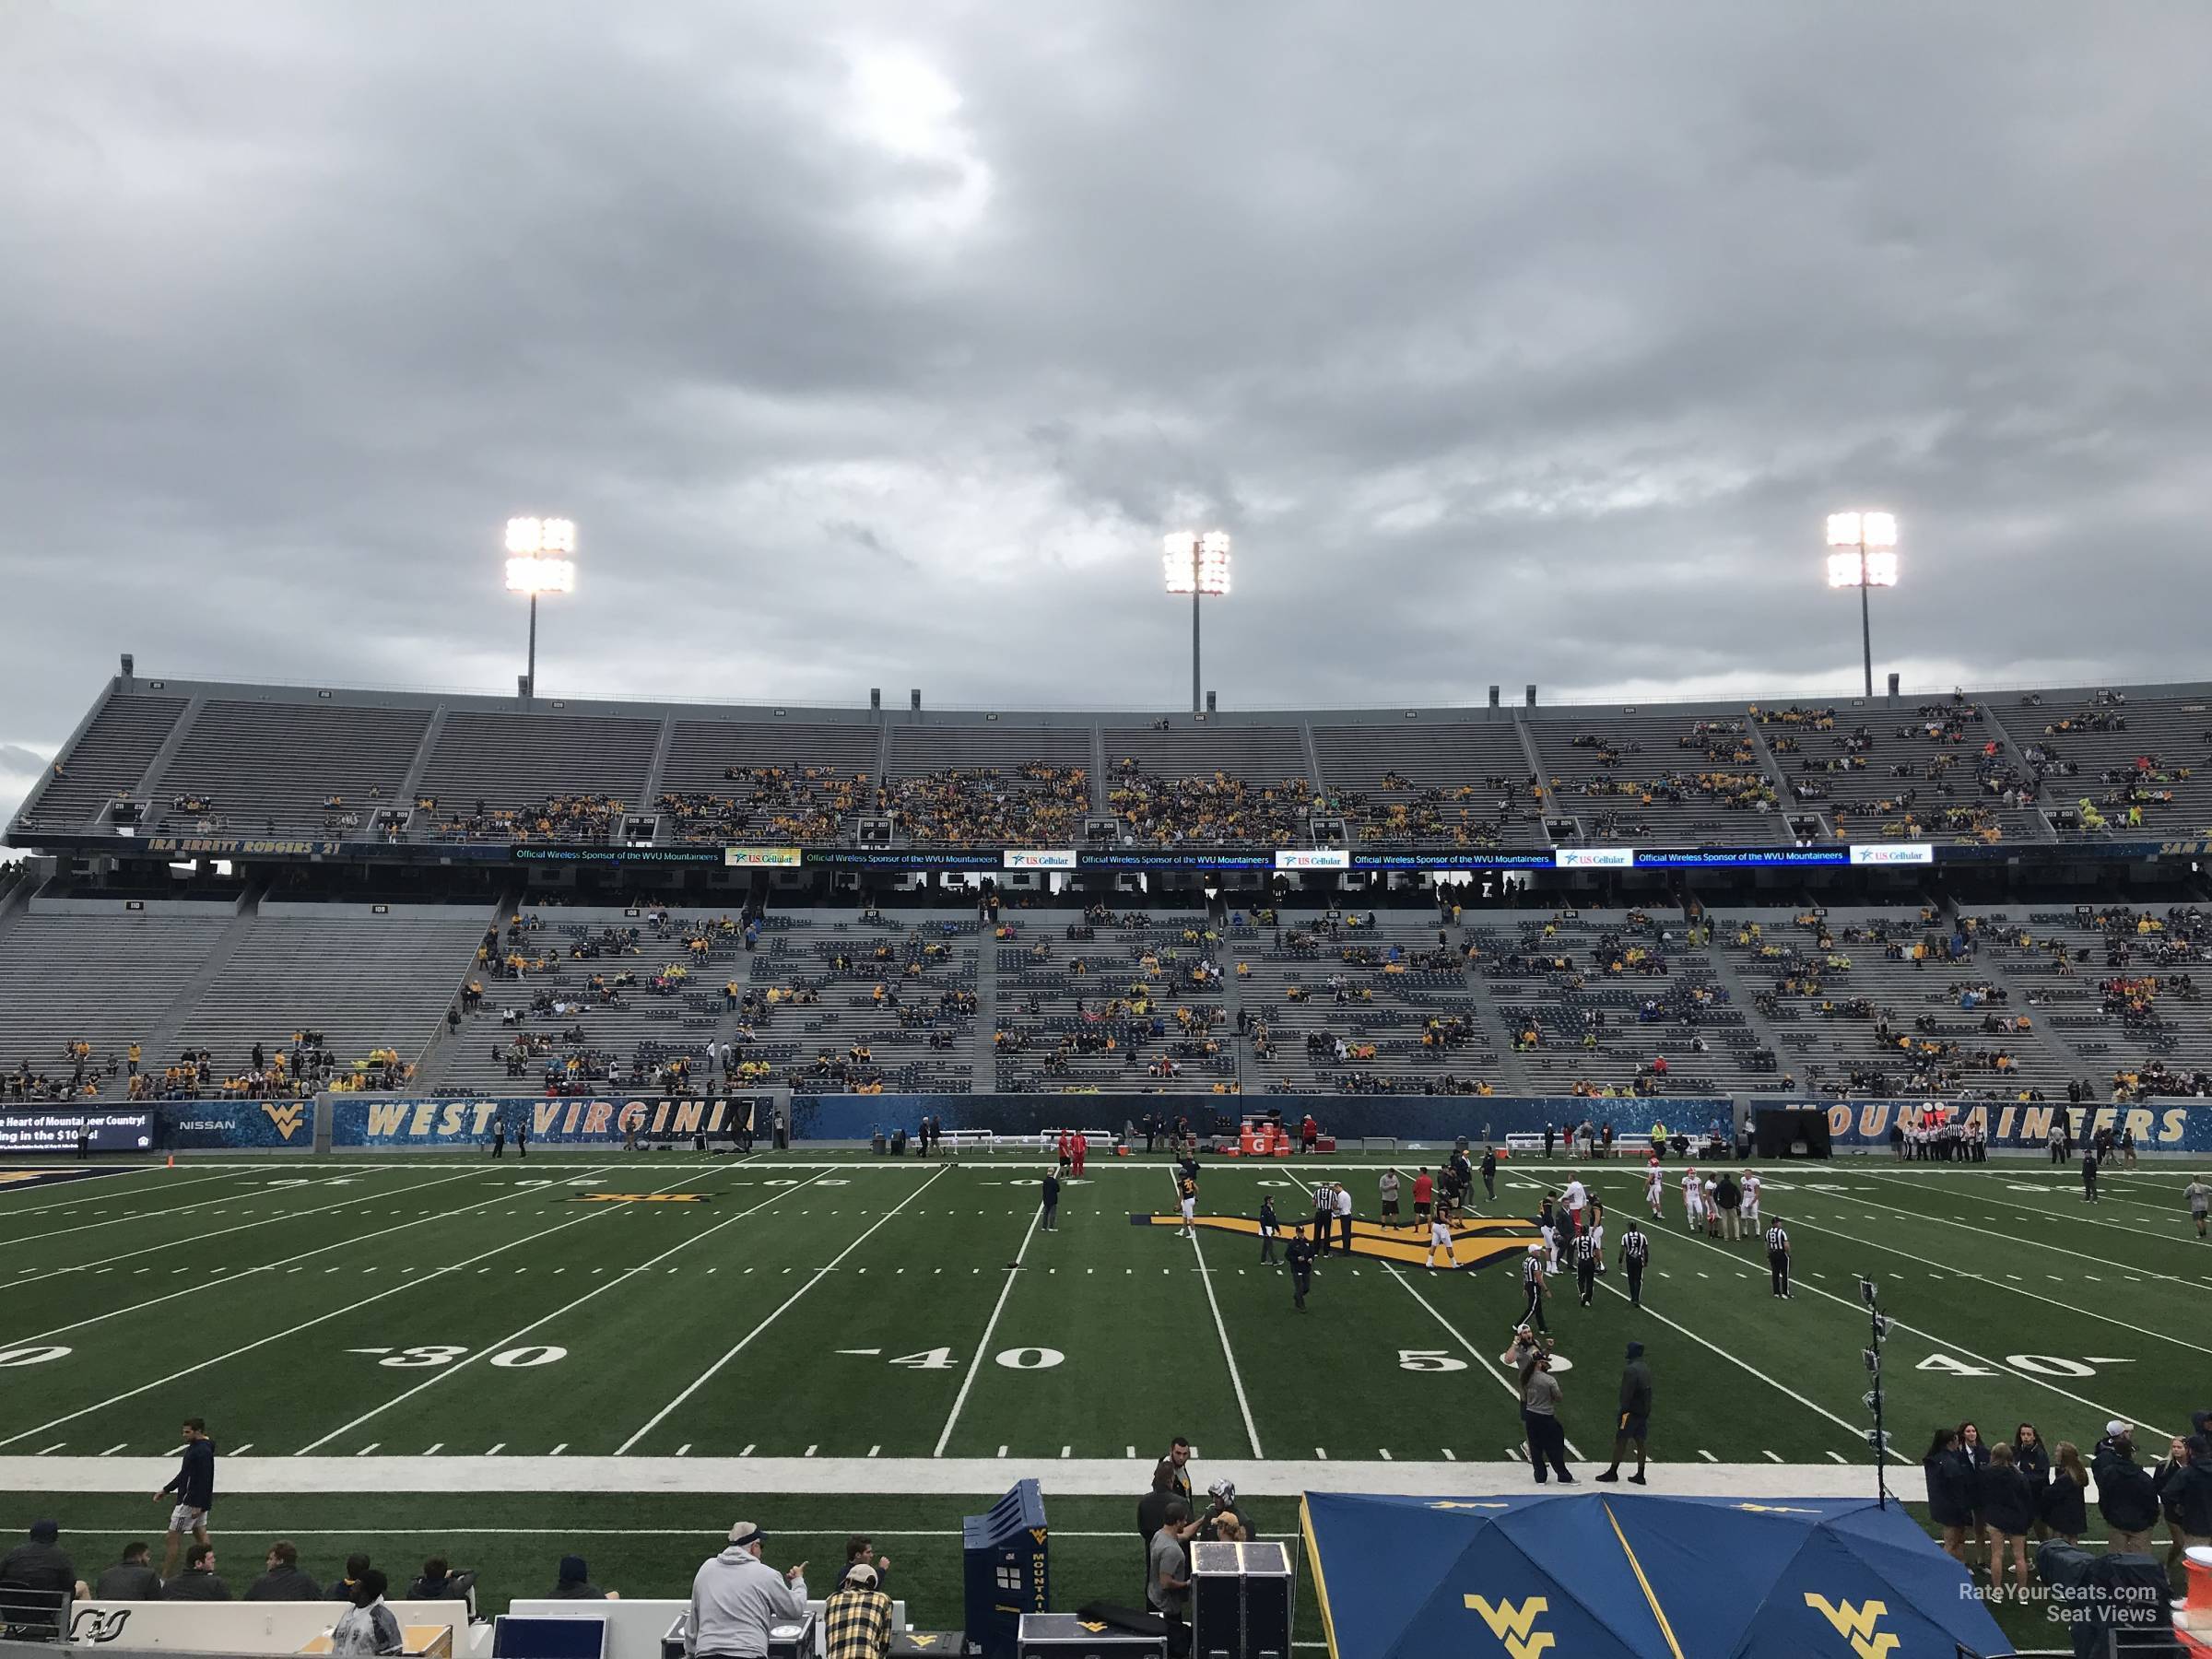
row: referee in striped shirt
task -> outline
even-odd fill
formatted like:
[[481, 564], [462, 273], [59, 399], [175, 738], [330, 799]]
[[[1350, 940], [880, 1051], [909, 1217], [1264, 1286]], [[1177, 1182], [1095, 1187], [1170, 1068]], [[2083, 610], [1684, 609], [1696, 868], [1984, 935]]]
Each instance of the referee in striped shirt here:
[[1641, 1308], [1641, 1288], [1649, 1256], [1649, 1236], [1641, 1231], [1636, 1220], [1631, 1217], [1622, 1240], [1620, 1258], [1627, 1280], [1631, 1307]]
[[1778, 1218], [1768, 1229], [1765, 1235], [1766, 1251], [1769, 1258], [1773, 1296], [1790, 1300], [1790, 1245], [1788, 1236], [1782, 1221]]
[[1546, 1278], [1544, 1255], [1545, 1246], [1539, 1242], [1530, 1244], [1524, 1262], [1523, 1280], [1526, 1297], [1526, 1304], [1517, 1324], [1548, 1333], [1543, 1304], [1549, 1292]]
[[1594, 1233], [1584, 1230], [1576, 1235], [1571, 1248], [1581, 1306], [1589, 1307], [1593, 1302], [1596, 1276], [1602, 1265], [1601, 1248]]

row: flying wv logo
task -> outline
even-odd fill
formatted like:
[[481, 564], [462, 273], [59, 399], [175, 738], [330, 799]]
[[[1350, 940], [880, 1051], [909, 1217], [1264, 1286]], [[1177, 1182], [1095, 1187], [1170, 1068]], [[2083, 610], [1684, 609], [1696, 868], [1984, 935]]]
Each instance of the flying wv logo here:
[[1534, 1630], [1535, 1619], [1549, 1609], [1547, 1598], [1536, 1595], [1518, 1604], [1502, 1600], [1494, 1605], [1483, 1596], [1469, 1594], [1464, 1597], [1465, 1606], [1479, 1616], [1512, 1659], [1532, 1659], [1557, 1645], [1553, 1633]]
[[1841, 1637], [1845, 1638], [1859, 1659], [1883, 1659], [1900, 1645], [1900, 1640], [1896, 1634], [1877, 1631], [1877, 1624], [1887, 1612], [1886, 1601], [1873, 1599], [1860, 1606], [1846, 1601], [1831, 1605], [1824, 1596], [1809, 1592], [1805, 1594], [1806, 1604], [1821, 1614]]
[[289, 1102], [281, 1105], [265, 1103], [261, 1109], [277, 1131], [281, 1138], [288, 1143], [301, 1125], [305, 1109], [300, 1102]]

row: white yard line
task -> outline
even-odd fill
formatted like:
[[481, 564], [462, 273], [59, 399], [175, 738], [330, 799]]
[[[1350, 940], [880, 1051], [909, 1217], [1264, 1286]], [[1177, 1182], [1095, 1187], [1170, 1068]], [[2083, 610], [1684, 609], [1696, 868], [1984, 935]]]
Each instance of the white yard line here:
[[[1194, 1236], [1190, 1241], [1206, 1297], [1253, 1457], [1257, 1460], [1265, 1455], [1216, 1295], [1198, 1240]], [[1171, 1165], [1168, 1169], [1172, 1187], [1174, 1167]]]
[[288, 1264], [288, 1271], [298, 1271], [298, 1264], [332, 1251], [347, 1250], [388, 1234], [431, 1224], [495, 1204], [512, 1202], [513, 1194], [501, 1193], [472, 1203], [352, 1236], [273, 1262], [258, 1264], [237, 1274], [199, 1280], [177, 1291], [129, 1304], [26, 1337], [11, 1337], [10, 1341], [26, 1344], [73, 1332], [113, 1318], [122, 1317], [187, 1296], [274, 1272], [278, 1265]]
[[339, 1307], [116, 1395], [0, 1439], [1, 1448], [50, 1429], [104, 1409], [283, 1339], [352, 1313], [360, 1308], [411, 1290], [427, 1282], [517, 1247], [621, 1209], [619, 1206], [600, 1206], [569, 1221], [512, 1240], [459, 1262], [443, 1265], [422, 1277], [403, 1279], [388, 1289], [350, 1300]]
[[[2017, 1208], [2047, 1221], [2054, 1219], [2112, 1230], [2157, 1241], [2194, 1244], [2194, 1235], [2128, 1226], [2121, 1223], [2098, 1219], [2094, 1215], [2062, 1213], [1986, 1194], [1973, 1194], [1974, 1201]], [[2108, 1266], [2121, 1265], [2110, 1255], [2100, 1256], [2053, 1244], [2030, 1235], [1995, 1232], [1952, 1217], [1936, 1215], [1855, 1197], [1850, 1200], [1882, 1209], [2012, 1241], [2026, 1242]], [[2136, 1268], [2147, 1275], [2196, 1288], [2206, 1288], [2187, 1279], [2145, 1268]], [[1876, 1177], [1894, 1182], [1898, 1177]], [[2076, 1208], [2086, 1209], [2089, 1206], [2077, 1202]]]
[[[70, 1199], [32, 1208], [12, 1208], [0, 1204], [0, 1221], [84, 1207], [95, 1194], [112, 1194], [115, 1185], [135, 1176], [159, 1172], [163, 1166], [147, 1165], [125, 1171], [102, 1173], [88, 1179], [66, 1181], [60, 1189], [37, 1184], [0, 1189], [0, 1200], [9, 1196], [28, 1196], [35, 1193], [52, 1195], [56, 1190], [73, 1193]], [[232, 1179], [236, 1171], [225, 1171], [172, 1182], [172, 1188], [182, 1189], [214, 1181]], [[23, 1240], [0, 1240], [4, 1243], [15, 1243], [50, 1235], [30, 1235]], [[136, 1215], [166, 1214], [173, 1211], [145, 1211]]]
[[[1964, 1357], [2086, 1406], [2104, 1418], [2126, 1418], [2152, 1434], [2170, 1439], [2169, 1431], [2150, 1424], [2142, 1417], [2080, 1396], [2047, 1379], [2029, 1373], [1977, 1352], [1954, 1340], [1905, 1323], [1892, 1314], [1885, 1314], [1893, 1328], [1922, 1337], [1944, 1350]], [[1841, 1296], [1800, 1277], [1794, 1281], [1796, 1288], [1859, 1312], [1862, 1306], [1855, 1298]], [[1687, 1233], [1678, 1236], [1694, 1244], [1713, 1250], [1732, 1260], [1739, 1259], [1722, 1243]]]
[[[2212, 1349], [2161, 1331], [2072, 1304], [2013, 1283], [1952, 1267], [1951, 1272], [1961, 1279], [2027, 1297], [2077, 1316], [2108, 1324], [2154, 1340], [2169, 1343], [2202, 1354], [2212, 1354]], [[1806, 1219], [1801, 1212], [1792, 1225], [1815, 1232], [1843, 1239], [1866, 1248], [1916, 1261], [1924, 1260], [1916, 1252], [1852, 1234], [1828, 1225]]]
[[[0, 1290], [17, 1288], [147, 1255], [187, 1249], [197, 1252], [207, 1241], [282, 1222], [359, 1206], [365, 1201], [382, 1204], [411, 1193], [470, 1178], [481, 1171], [472, 1171], [373, 1195], [356, 1194], [337, 1202], [304, 1209], [287, 1209], [257, 1220], [194, 1235], [185, 1241], [170, 1241], [2, 1283]], [[154, 1216], [179, 1212], [150, 1212]], [[203, 1207], [196, 1205], [181, 1207], [187, 1209]], [[29, 1241], [9, 1241], [8, 1245]]]
[[[985, 1504], [1003, 1493], [1015, 1474], [1034, 1475], [1049, 1496], [1126, 1496], [1130, 1467], [1124, 1458], [1061, 1460], [1042, 1444], [1021, 1458], [633, 1456], [374, 1456], [249, 1457], [224, 1468], [223, 1490], [230, 1495], [275, 1496], [361, 1490], [462, 1496], [505, 1492], [637, 1495], [641, 1490], [725, 1500], [729, 1492], [820, 1497], [824, 1494], [973, 1495]], [[1451, 1498], [1529, 1491], [1527, 1465], [1500, 1457], [1494, 1461], [1206, 1458], [1208, 1477], [1229, 1478], [1248, 1497], [1293, 1498], [1312, 1488]], [[1652, 1490], [1736, 1500], [1870, 1496], [1870, 1470], [1827, 1462], [1777, 1465], [1762, 1459], [1752, 1463], [1653, 1465]], [[149, 1493], [176, 1472], [173, 1458], [0, 1456], [0, 1489], [43, 1493]], [[684, 1535], [717, 1536], [720, 1529], [686, 1528]], [[355, 1525], [344, 1536], [381, 1530]]]
[[933, 1456], [942, 1457], [969, 1396], [974, 1380], [1025, 1257], [1027, 1249], [1035, 1236], [1043, 1214], [1041, 1200], [1026, 1230], [1014, 1262], [1006, 1272], [1005, 1282], [972, 1356], [971, 1360], [934, 1450]]
[[[461, 1371], [479, 1359], [505, 1349], [605, 1292], [628, 1284], [629, 1274], [604, 1278], [600, 1285], [486, 1347], [480, 1347], [453, 1365], [439, 1368], [433, 1375], [303, 1446], [292, 1455], [302, 1457]], [[645, 1271], [723, 1230], [797, 1192], [820, 1176], [815, 1176], [790, 1187], [782, 1188], [759, 1202], [686, 1238], [641, 1265], [637, 1271]], [[688, 1172], [653, 1191], [663, 1194], [682, 1186], [704, 1186], [705, 1182]]]
[[[1647, 1299], [1641, 1311], [1801, 1405], [1841, 1429], [1853, 1442], [1864, 1445], [1872, 1423], [1856, 1425], [1754, 1367], [1735, 1354], [1699, 1335], [1693, 1330], [1653, 1308]], [[1598, 1284], [1624, 1301], [1629, 1300], [1626, 1292], [1601, 1278]], [[1913, 1461], [1891, 1449], [1890, 1455], [1902, 1465]], [[1782, 1461], [1770, 1452], [1766, 1455], [1776, 1462]]]
[[618, 1458], [626, 1453], [716, 1374], [858, 1247], [954, 1166], [947, 1162], [856, 1238], [823, 1268], [817, 1269], [798, 1289], [722, 1356], [617, 1449]]

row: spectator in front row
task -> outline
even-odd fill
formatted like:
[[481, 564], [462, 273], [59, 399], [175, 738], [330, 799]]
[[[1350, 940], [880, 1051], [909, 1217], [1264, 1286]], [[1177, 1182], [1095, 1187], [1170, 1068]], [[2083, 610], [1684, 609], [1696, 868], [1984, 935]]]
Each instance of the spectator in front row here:
[[371, 1569], [371, 1559], [368, 1555], [356, 1553], [347, 1557], [343, 1577], [328, 1588], [325, 1599], [351, 1602], [356, 1588], [363, 1577]]
[[126, 1545], [118, 1562], [103, 1571], [93, 1591], [93, 1599], [104, 1601], [150, 1601], [161, 1599], [162, 1581], [150, 1564], [150, 1546], [144, 1541], [134, 1541]]
[[686, 1633], [686, 1654], [712, 1659], [766, 1659], [768, 1631], [772, 1623], [803, 1618], [807, 1594], [802, 1561], [780, 1575], [760, 1559], [765, 1532], [753, 1523], [741, 1521], [729, 1529], [729, 1547], [702, 1564], [695, 1577]]
[[333, 1654], [359, 1656], [394, 1654], [403, 1651], [403, 1633], [397, 1619], [384, 1601], [389, 1581], [382, 1571], [366, 1567], [352, 1586], [349, 1607], [335, 1624], [331, 1639]]
[[2107, 1435], [2095, 1447], [2092, 1467], [2098, 1495], [2097, 1505], [2108, 1529], [2107, 1553], [2150, 1554], [2152, 1533], [2160, 1512], [2152, 1476], [2136, 1464], [2131, 1425], [2115, 1418], [2107, 1425]]
[[280, 1540], [270, 1545], [265, 1559], [265, 1572], [251, 1584], [241, 1598], [248, 1602], [298, 1602], [322, 1599], [323, 1592], [312, 1578], [299, 1567], [297, 1547], [289, 1541]]
[[185, 1551], [185, 1571], [176, 1578], [166, 1582], [162, 1594], [163, 1600], [226, 1602], [233, 1599], [229, 1588], [215, 1572], [216, 1560], [214, 1545], [207, 1543], [194, 1543]]
[[618, 1599], [617, 1593], [601, 1589], [590, 1582], [586, 1564], [582, 1557], [573, 1555], [562, 1557], [559, 1566], [557, 1585], [550, 1594], [554, 1599]]
[[421, 1573], [409, 1587], [407, 1598], [412, 1601], [429, 1601], [453, 1598], [453, 1581], [454, 1576], [445, 1559], [433, 1557], [425, 1560]]
[[893, 1633], [892, 1601], [879, 1587], [876, 1569], [864, 1559], [847, 1568], [842, 1583], [828, 1599], [823, 1612], [825, 1659], [880, 1659], [888, 1653]]
[[84, 1596], [87, 1588], [76, 1578], [72, 1559], [58, 1546], [58, 1523], [41, 1519], [31, 1525], [27, 1540], [0, 1559], [0, 1624], [25, 1633], [28, 1639], [58, 1638], [62, 1606], [72, 1594]]

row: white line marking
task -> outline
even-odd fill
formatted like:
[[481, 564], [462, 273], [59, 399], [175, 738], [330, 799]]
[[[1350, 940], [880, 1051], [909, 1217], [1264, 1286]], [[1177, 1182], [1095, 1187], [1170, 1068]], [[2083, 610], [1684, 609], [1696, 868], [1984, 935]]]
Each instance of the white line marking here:
[[[1215, 1293], [1211, 1286], [1211, 1275], [1206, 1268], [1198, 1240], [1194, 1234], [1190, 1241], [1219, 1340], [1253, 1458], [1264, 1457], [1260, 1440]], [[1169, 1172], [1172, 1188], [1173, 1177], [1171, 1169]]]
[[974, 1380], [1014, 1284], [1029, 1246], [1036, 1235], [1043, 1213], [1041, 1201], [1031, 1217], [1013, 1265], [1006, 1271], [1005, 1280], [933, 1452], [932, 1456], [943, 1456], [971, 1391]]
[[[557, 1309], [448, 1366], [438, 1368], [429, 1377], [300, 1448], [293, 1456], [306, 1455], [389, 1409], [440, 1383], [481, 1359], [508, 1348], [533, 1333], [608, 1290], [624, 1286], [627, 1275], [609, 1277]], [[771, 1196], [682, 1240], [644, 1265], [648, 1268], [805, 1186], [803, 1182], [796, 1186], [778, 1189]], [[663, 1194], [694, 1182], [695, 1177], [685, 1174], [653, 1191]], [[625, 1206], [612, 1206], [600, 1209], [599, 1213], [615, 1213]]]
[[396, 1283], [388, 1289], [358, 1300], [205, 1360], [199, 1361], [155, 1381], [0, 1440], [0, 1448], [46, 1430], [101, 1410], [346, 1315], [391, 1296], [406, 1293], [441, 1272], [453, 1271], [589, 1220], [589, 1214], [506, 1241], [419, 1279]]
[[623, 1455], [715, 1375], [825, 1277], [915, 1197], [926, 1191], [953, 1165], [944, 1165], [845, 1247], [828, 1267], [818, 1271], [773, 1312], [766, 1317], [618, 1447], [615, 1455]]
[[[0, 1286], [0, 1289], [20, 1288], [106, 1264], [124, 1262], [156, 1253], [170, 1252], [180, 1247], [175, 1241], [166, 1241], [56, 1269]], [[301, 1210], [288, 1210], [258, 1221], [247, 1222], [195, 1236], [191, 1241], [194, 1249], [208, 1240], [297, 1218], [301, 1218], [348, 1206], [349, 1199]], [[480, 1177], [480, 1171], [471, 1170], [459, 1174], [446, 1175], [400, 1191], [409, 1192]], [[38, 1237], [52, 1237], [82, 1229], [68, 1229]], [[88, 1226], [107, 1226], [115, 1222], [88, 1224]], [[6, 1241], [8, 1245], [31, 1241]], [[118, 1221], [143, 1218], [117, 1218]], [[196, 1208], [200, 1206], [185, 1206], [182, 1209]], [[179, 1212], [150, 1212], [155, 1215]], [[172, 1271], [183, 1272], [189, 1268], [179, 1268]]]

